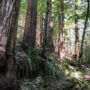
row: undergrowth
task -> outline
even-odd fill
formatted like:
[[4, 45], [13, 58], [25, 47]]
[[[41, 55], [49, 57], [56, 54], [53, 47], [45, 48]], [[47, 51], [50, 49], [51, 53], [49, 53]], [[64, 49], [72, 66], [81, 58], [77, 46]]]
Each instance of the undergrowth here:
[[[62, 60], [58, 59], [58, 57], [52, 54], [48, 56], [46, 61], [47, 71], [43, 73], [43, 70], [42, 73], [40, 75], [41, 78], [38, 83], [39, 86], [37, 87], [41, 87], [46, 88], [50, 87], [53, 82], [54, 84], [55, 79], [57, 81], [61, 80], [65, 83], [67, 83], [63, 85], [65, 86], [61, 85], [65, 88], [66, 87], [67, 89], [68, 85], [67, 81], [65, 81], [65, 78], [69, 79], [69, 83], [73, 85], [69, 86], [74, 88], [71, 90], [89, 90], [90, 88], [89, 86], [90, 82], [84, 79], [83, 76], [86, 72], [87, 71], [85, 71], [78, 66], [75, 66], [71, 65], [70, 61], [66, 59], [61, 63], [61, 61]], [[31, 51], [29, 52], [30, 58], [28, 60], [28, 64], [30, 69], [33, 69], [32, 62], [33, 59], [37, 58], [39, 56], [39, 60], [40, 59], [41, 59], [43, 58], [38, 55], [40, 55], [39, 53], [42, 52], [38, 49], [31, 50], [30, 48]], [[61, 81], [60, 83], [62, 83]], [[62, 90], [64, 90], [63, 88]], [[65, 90], [67, 90], [66, 88]]]

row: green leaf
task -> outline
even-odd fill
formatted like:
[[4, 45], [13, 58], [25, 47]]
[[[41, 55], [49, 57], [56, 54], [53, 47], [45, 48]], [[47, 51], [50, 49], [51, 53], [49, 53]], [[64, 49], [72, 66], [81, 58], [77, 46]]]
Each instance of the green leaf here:
[[29, 57], [27, 63], [27, 65], [28, 65], [30, 70], [32, 70], [32, 61]]

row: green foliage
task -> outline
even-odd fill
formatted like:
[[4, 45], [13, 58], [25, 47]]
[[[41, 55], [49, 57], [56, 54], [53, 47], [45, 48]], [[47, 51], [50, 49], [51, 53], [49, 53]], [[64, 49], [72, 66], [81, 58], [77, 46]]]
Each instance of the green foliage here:
[[36, 58], [40, 55], [41, 49], [42, 48], [35, 48], [29, 47], [27, 53], [28, 51], [28, 54], [31, 59]]
[[85, 80], [82, 80], [82, 84], [84, 89], [89, 89], [89, 83], [90, 85], [89, 81]]
[[79, 17], [80, 19], [84, 19], [85, 21], [86, 17], [85, 19], [86, 15], [86, 11], [84, 11]]
[[38, 0], [38, 5], [37, 9], [39, 13], [45, 13], [46, 11], [46, 0]]
[[[61, 65], [60, 61], [58, 61], [56, 57], [52, 56], [51, 55], [48, 59], [47, 57], [46, 63], [47, 61], [47, 66], [48, 70], [47, 73], [44, 73], [43, 78], [43, 80], [41, 80], [40, 85], [44, 87], [46, 87], [50, 84], [50, 80], [55, 78], [58, 77], [63, 77], [65, 76], [71, 78], [75, 78], [73, 79], [78, 81], [76, 81], [77, 83], [80, 82], [82, 86], [86, 88], [88, 87], [88, 83], [87, 81], [82, 79], [82, 74], [84, 74], [83, 70], [82, 70], [77, 67], [72, 66], [70, 65], [70, 61], [66, 59], [62, 62], [62, 63]], [[77, 6], [79, 7], [79, 10], [75, 11], [75, 7], [71, 7], [70, 4], [70, 2], [71, 0], [69, 2], [65, 3], [64, 4], [64, 14], [68, 15], [67, 16], [66, 21], [64, 23], [66, 27], [68, 27], [68, 26], [73, 24], [75, 19], [75, 12], [77, 12], [79, 17], [77, 18], [80, 20], [85, 20], [86, 13], [85, 6], [81, 5]], [[58, 15], [59, 17], [61, 13], [60, 8], [60, 1], [58, 0], [52, 0], [52, 17], [54, 18], [53, 23], [54, 21], [53, 33], [54, 35], [59, 33], [60, 31], [59, 22], [58, 24], [59, 19], [58, 21]], [[30, 70], [32, 70], [32, 63], [35, 59], [39, 64], [38, 58], [39, 56], [39, 59], [43, 59], [42, 58], [41, 56], [40, 58], [41, 48], [34, 48], [34, 49], [31, 47], [28, 48], [28, 53], [29, 57], [27, 61], [28, 61], [27, 64], [28, 65]], [[37, 8], [39, 15], [40, 13], [45, 14], [46, 10], [46, 0], [38, 0], [38, 6]], [[86, 63], [90, 64], [90, 57], [89, 50], [90, 52], [89, 48], [90, 50], [89, 46], [87, 47], [85, 47], [84, 51], [85, 56], [84, 61], [85, 59], [84, 63]], [[25, 14], [26, 10], [26, 0], [22, 0], [21, 5], [21, 13], [24, 14]], [[67, 28], [66, 28], [65, 28], [64, 33], [66, 37], [67, 34]], [[75, 26], [71, 27], [70, 28], [70, 29], [74, 27]], [[78, 4], [78, 2], [75, 3]]]
[[56, 57], [57, 56], [49, 55], [49, 57], [47, 59], [47, 72], [42, 75], [43, 80], [42, 81], [40, 85], [45, 88], [49, 87], [51, 84], [53, 80], [59, 78], [57, 79], [61, 78], [64, 78], [65, 75], [64, 74], [63, 69], [62, 71], [60, 63]]
[[29, 58], [28, 57], [27, 64], [28, 66], [31, 71], [32, 71], [32, 60]]
[[67, 59], [65, 59], [64, 61], [63, 59], [62, 65], [63, 63], [63, 68], [67, 68], [70, 63], [71, 62]]
[[28, 1], [24, 0], [21, 0], [21, 6], [20, 10], [21, 8], [21, 13], [25, 15], [26, 11], [27, 4], [25, 3]]
[[48, 60], [48, 66], [49, 74], [50, 76], [55, 78], [57, 75], [57, 77], [62, 76], [60, 77], [64, 76], [64, 74], [62, 70], [60, 68], [58, 64], [54, 64], [53, 62], [49, 62]]

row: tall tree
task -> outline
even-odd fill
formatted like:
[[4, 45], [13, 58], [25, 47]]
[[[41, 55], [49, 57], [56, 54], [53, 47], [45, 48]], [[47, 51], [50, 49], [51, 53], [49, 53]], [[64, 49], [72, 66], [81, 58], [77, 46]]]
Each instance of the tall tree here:
[[26, 20], [24, 33], [23, 44], [23, 45], [27, 47], [31, 47], [34, 48], [36, 43], [36, 31], [37, 17], [37, 0], [27, 0], [27, 7]]
[[78, 21], [79, 17], [77, 13], [78, 9], [78, 4], [77, 6], [78, 0], [75, 0], [75, 50], [76, 60], [78, 61], [79, 60], [80, 48], [79, 35], [79, 34]]
[[62, 59], [65, 55], [65, 47], [64, 34], [64, 0], [60, 0], [60, 13], [59, 17], [60, 19], [59, 23], [60, 25], [59, 24], [60, 30], [59, 34], [60, 32], [59, 36], [60, 40], [59, 38], [59, 48], [58, 53], [59, 51], [59, 55]]
[[48, 9], [49, 9], [48, 22], [48, 30], [47, 35], [48, 33], [47, 37], [47, 41], [48, 43], [47, 44], [48, 52], [51, 52], [49, 53], [56, 51], [54, 49], [53, 36], [53, 23], [52, 10], [52, 0], [49, 0], [49, 4]]
[[0, 15], [1, 13], [0, 18], [0, 44], [3, 48], [4, 52], [6, 52], [7, 57], [8, 56], [14, 53], [13, 52], [14, 49], [16, 36], [17, 28], [18, 19], [20, 6], [20, 0], [16, 1], [18, 0], [6, 0], [8, 1], [2, 0], [0, 4], [1, 10], [1, 11]]
[[45, 15], [44, 26], [43, 39], [43, 46], [42, 44], [43, 48], [43, 52], [42, 52], [46, 58], [47, 54], [46, 56], [47, 52], [52, 51], [53, 51], [54, 47], [52, 37], [52, 22], [51, 18], [52, 20], [51, 11], [51, 6], [52, 8], [51, 4], [52, 0], [47, 0], [46, 5], [46, 11]]
[[87, 10], [85, 23], [83, 33], [81, 42], [81, 46], [80, 51], [82, 56], [83, 54], [83, 50], [84, 42], [86, 31], [88, 19], [90, 12], [90, 7], [89, 9], [90, 3], [90, 1], [88, 0], [87, 1]]
[[0, 40], [1, 38], [0, 43], [2, 47], [1, 48], [3, 49], [0, 49], [0, 53], [2, 50], [4, 53], [4, 57], [6, 57], [6, 59], [8, 62], [8, 67], [9, 71], [12, 71], [13, 67], [14, 63], [15, 65], [15, 61], [14, 57], [15, 51], [14, 52], [15, 48], [16, 41], [17, 29], [18, 20], [20, 5], [20, 0], [4, 0], [0, 3], [3, 3], [1, 5], [1, 9], [2, 13], [1, 11], [0, 22]]
[[42, 37], [43, 33], [42, 35], [43, 27], [43, 15], [44, 14], [40, 13], [38, 15], [37, 21], [38, 21], [37, 25], [36, 36], [36, 46], [39, 46], [40, 47], [42, 43]]

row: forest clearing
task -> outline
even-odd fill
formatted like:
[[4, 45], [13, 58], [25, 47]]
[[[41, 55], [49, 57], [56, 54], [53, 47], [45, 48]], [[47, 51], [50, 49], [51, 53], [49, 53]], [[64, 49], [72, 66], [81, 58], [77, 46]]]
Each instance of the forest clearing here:
[[90, 90], [90, 0], [0, 0], [0, 90]]

